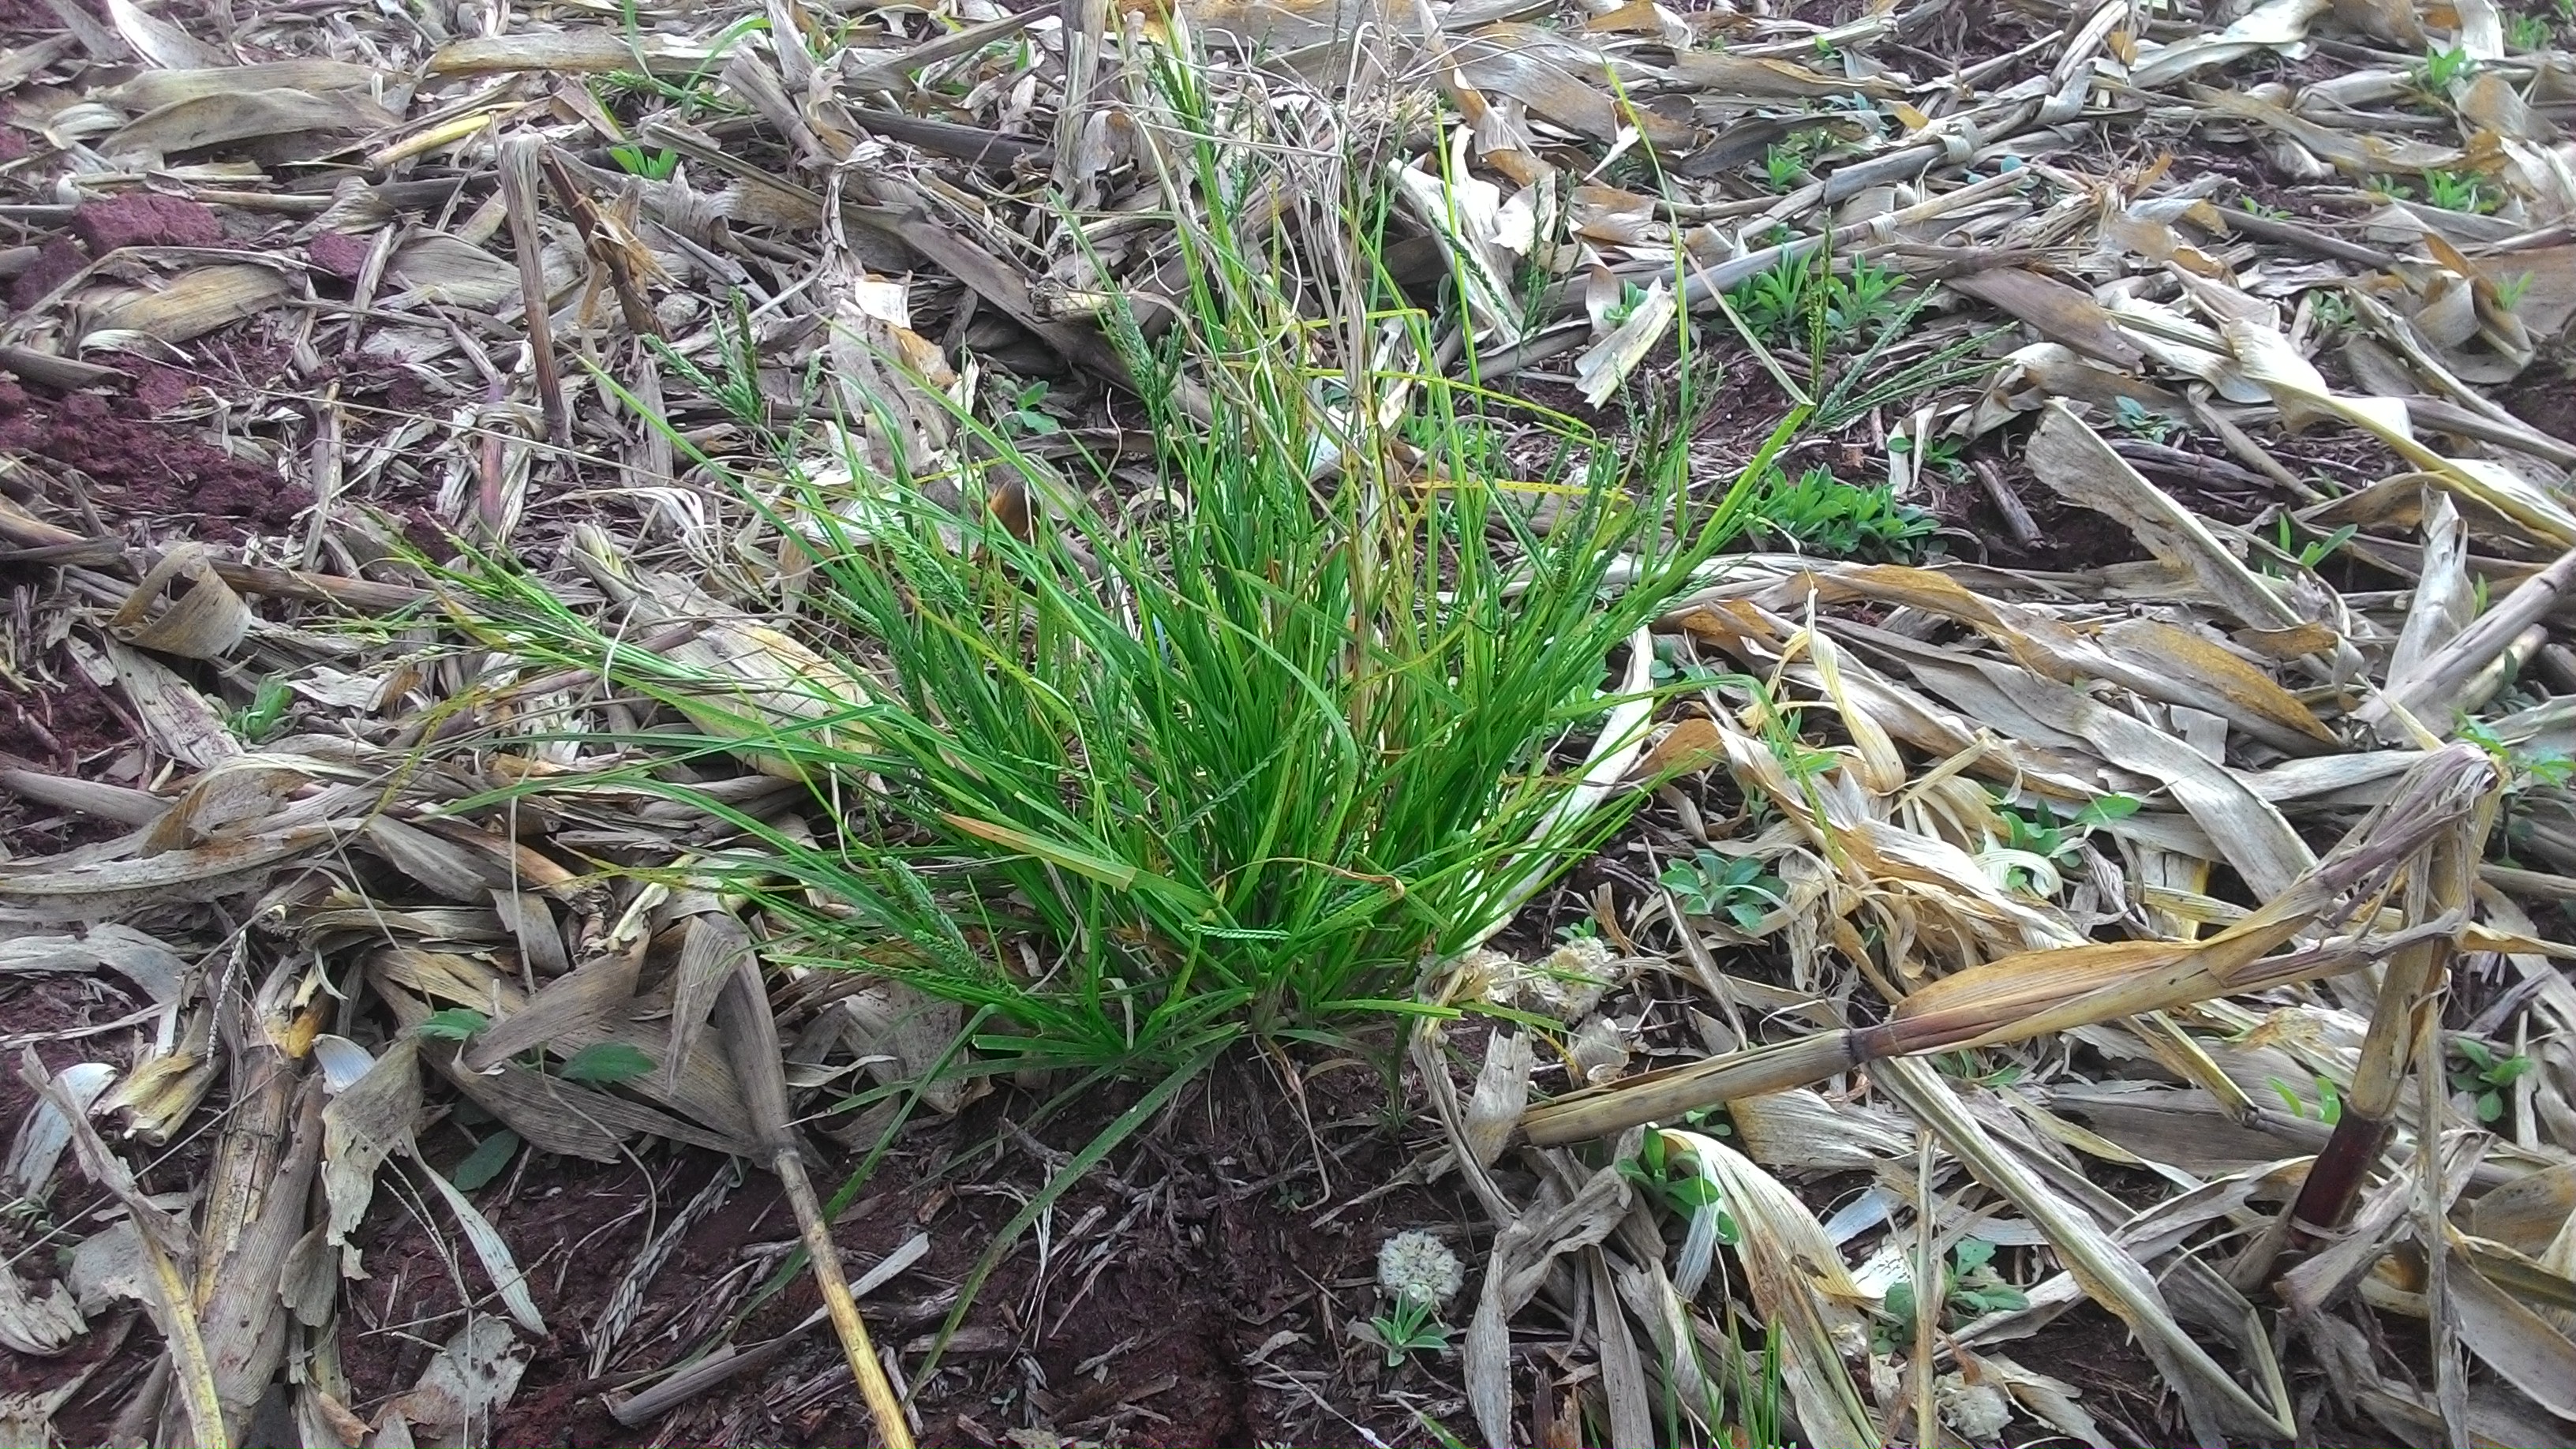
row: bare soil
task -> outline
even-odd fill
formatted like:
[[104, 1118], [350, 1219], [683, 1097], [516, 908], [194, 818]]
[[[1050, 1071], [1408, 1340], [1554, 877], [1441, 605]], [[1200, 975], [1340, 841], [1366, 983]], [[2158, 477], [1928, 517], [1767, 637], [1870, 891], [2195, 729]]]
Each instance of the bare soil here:
[[[1309, 1077], [1316, 1137], [1298, 1121], [1269, 1064], [1230, 1060], [1180, 1097], [1161, 1120], [1066, 1193], [986, 1283], [934, 1376], [915, 1387], [923, 1443], [1011, 1446], [1075, 1440], [1141, 1445], [1358, 1442], [1345, 1413], [1364, 1405], [1360, 1426], [1387, 1444], [1430, 1443], [1425, 1430], [1386, 1399], [1404, 1393], [1435, 1414], [1458, 1415], [1444, 1371], [1385, 1370], [1381, 1353], [1349, 1336], [1353, 1313], [1371, 1311], [1376, 1247], [1389, 1232], [1468, 1217], [1446, 1188], [1379, 1192], [1412, 1156], [1372, 1103], [1376, 1072], [1346, 1069]], [[772, 1178], [751, 1172], [687, 1232], [655, 1278], [605, 1375], [589, 1373], [590, 1336], [641, 1247], [673, 1213], [735, 1167], [713, 1153], [651, 1151], [638, 1166], [532, 1158], [475, 1196], [526, 1266], [550, 1327], [488, 1443], [527, 1444], [860, 1444], [872, 1434], [829, 1331], [813, 1329], [779, 1360], [685, 1404], [656, 1424], [619, 1424], [605, 1395], [633, 1389], [637, 1371], [674, 1365], [748, 1307], [731, 1341], [745, 1347], [791, 1329], [820, 1305], [805, 1273], [754, 1307], [753, 1290], [788, 1260], [797, 1229]], [[975, 1260], [1020, 1203], [1134, 1098], [1123, 1089], [1087, 1092], [1053, 1120], [1027, 1129], [1044, 1104], [1026, 1093], [1003, 1093], [908, 1136], [838, 1218], [835, 1235], [856, 1275], [923, 1233], [929, 1255], [862, 1305], [874, 1333], [915, 1365]], [[382, 1193], [362, 1237], [370, 1279], [342, 1333], [343, 1357], [362, 1416], [411, 1386], [437, 1346], [461, 1324], [462, 1285], [488, 1311], [489, 1285], [470, 1257], [456, 1264], [453, 1225], [420, 1218]], [[442, 1167], [467, 1149], [451, 1128], [424, 1146]], [[816, 1161], [823, 1182], [855, 1165], [856, 1154]], [[967, 1170], [943, 1175], [938, 1165], [963, 1156]]]

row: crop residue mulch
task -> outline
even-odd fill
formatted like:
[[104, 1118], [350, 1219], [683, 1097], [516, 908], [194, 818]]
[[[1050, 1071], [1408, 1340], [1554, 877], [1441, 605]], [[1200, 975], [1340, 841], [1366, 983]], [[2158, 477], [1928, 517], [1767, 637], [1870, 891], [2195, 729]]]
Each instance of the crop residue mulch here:
[[[629, 786], [647, 768], [806, 829], [820, 808], [742, 760], [653, 753], [674, 713], [527, 658], [422, 562], [476, 562], [635, 648], [672, 650], [750, 617], [796, 626], [802, 556], [759, 490], [831, 471], [844, 427], [942, 478], [1011, 439], [1057, 468], [1146, 456], [1090, 297], [1120, 289], [1157, 328], [1180, 311], [1155, 46], [1203, 45], [1228, 161], [1253, 195], [1294, 199], [1344, 155], [1415, 187], [1389, 221], [1391, 281], [1510, 429], [1545, 411], [1622, 431], [1678, 387], [1677, 311], [1719, 404], [1693, 433], [1708, 492], [1731, 484], [1793, 405], [1868, 395], [1789, 443], [1767, 488], [1915, 508], [1843, 558], [1774, 527], [1655, 625], [1655, 727], [1612, 775], [1656, 787], [1628, 827], [1473, 961], [1425, 981], [1466, 1015], [1324, 1050], [1230, 1058], [1035, 1217], [920, 1374], [986, 1248], [1135, 1092], [1019, 1083], [924, 1105], [831, 1227], [850, 1277], [893, 1269], [860, 1305], [932, 1443], [1878, 1442], [2568, 1442], [2576, 1291], [2576, 996], [2566, 969], [2576, 877], [2576, 658], [2553, 598], [2573, 581], [2576, 29], [2481, 3], [1600, 5], [1394, 13], [1363, 34], [1302, 4], [854, 9], [815, 4], [369, 9], [0, 4], [0, 1024], [48, 1091], [105, 1090], [0, 1215], [0, 1415], [29, 1442], [192, 1442], [191, 1376], [204, 1369], [238, 1443], [854, 1443], [872, 1435], [763, 1146], [791, 1132], [827, 1193], [868, 1155], [891, 1090], [963, 1016], [882, 981], [766, 962], [794, 1118], [760, 1122], [719, 1037], [706, 970], [760, 921], [690, 873], [740, 836]], [[1428, 1226], [1470, 1264], [1445, 1347], [1391, 1367], [1369, 1336], [1380, 1242]], [[1874, 269], [1907, 279], [1892, 300], [1761, 312], [1764, 294]], [[207, 1353], [172, 1331], [137, 1221], [166, 1233]], [[0, 1058], [0, 1129], [41, 1144], [50, 1120], [14, 1049]], [[1917, 1341], [1911, 1298], [1927, 1254], [1975, 1278]], [[1351, 364], [1322, 325], [1281, 331], [1319, 378]], [[746, 1352], [758, 1366], [661, 1401], [669, 1377]]]

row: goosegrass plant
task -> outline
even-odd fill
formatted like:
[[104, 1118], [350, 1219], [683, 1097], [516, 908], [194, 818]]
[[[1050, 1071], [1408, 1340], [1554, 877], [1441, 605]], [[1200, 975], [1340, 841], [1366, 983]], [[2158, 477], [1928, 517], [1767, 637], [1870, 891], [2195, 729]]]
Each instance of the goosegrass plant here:
[[[654, 740], [782, 762], [812, 786], [830, 834], [814, 840], [657, 777], [645, 787], [695, 801], [742, 833], [745, 849], [703, 863], [794, 929], [775, 954], [803, 965], [868, 966], [990, 1014], [998, 1029], [975, 1044], [999, 1065], [1166, 1071], [1237, 1039], [1332, 1039], [1351, 1018], [1412, 1010], [1411, 983], [1424, 962], [1457, 951], [1538, 879], [1581, 858], [1619, 822], [1620, 807], [1569, 815], [1578, 753], [1608, 716], [1605, 664], [1739, 525], [1746, 488], [1694, 497], [1685, 457], [1687, 394], [1629, 451], [1565, 428], [1566, 477], [1534, 483], [1490, 478], [1431, 450], [1437, 487], [1401, 478], [1392, 442], [1427, 414], [1432, 437], [1472, 431], [1478, 398], [1434, 373], [1427, 317], [1367, 314], [1370, 361], [1340, 362], [1290, 302], [1284, 257], [1247, 255], [1224, 211], [1241, 180], [1214, 134], [1198, 135], [1193, 159], [1211, 216], [1194, 234], [1187, 324], [1151, 353], [1127, 330], [1137, 382], [1164, 454], [1137, 501], [1141, 522], [1080, 510], [1025, 541], [970, 504], [941, 503], [898, 452], [884, 469], [854, 442], [840, 460], [848, 490], [797, 478], [766, 508], [808, 556], [805, 644], [859, 691], [808, 681], [809, 709], [765, 713], [735, 678], [620, 646], [517, 571], [487, 567], [468, 577], [496, 641], [544, 665], [605, 660], [610, 679], [723, 728]], [[1001, 474], [1042, 482], [1046, 465], [960, 409]], [[1210, 417], [1180, 406], [1184, 379], [1197, 379]], [[728, 387], [746, 429], [768, 424]]]
[[[1157, 130], [1189, 277], [1177, 325], [1152, 347], [1122, 309], [1110, 324], [1161, 452], [1146, 477], [1094, 463], [1081, 502], [1021, 538], [976, 501], [1014, 478], [1055, 497], [1026, 429], [994, 428], [951, 401], [951, 424], [980, 443], [982, 484], [897, 448], [893, 398], [827, 432], [844, 443], [831, 468], [807, 467], [809, 437], [782, 436], [754, 388], [706, 378], [782, 486], [729, 472], [665, 433], [793, 539], [803, 565], [788, 674], [694, 665], [618, 642], [632, 630], [563, 605], [527, 572], [488, 558], [450, 575], [484, 644], [540, 669], [598, 668], [613, 687], [661, 701], [694, 728], [599, 739], [634, 756], [626, 783], [694, 806], [735, 834], [684, 872], [755, 904], [775, 932], [764, 953], [780, 964], [880, 972], [972, 1010], [958, 1072], [1066, 1069], [1068, 1089], [1123, 1074], [1152, 1084], [999, 1233], [954, 1314], [1026, 1223], [1232, 1044], [1357, 1044], [1368, 1023], [1415, 1012], [1418, 973], [1467, 945], [1614, 831], [1639, 795], [1578, 796], [1585, 751], [1605, 744], [1612, 663], [1739, 526], [1750, 485], [1792, 425], [1731, 485], [1695, 489], [1687, 449], [1698, 393], [1686, 335], [1679, 390], [1619, 447], [1557, 418], [1554, 477], [1497, 478], [1480, 447], [1487, 397], [1435, 367], [1434, 319], [1404, 305], [1376, 259], [1386, 206], [1374, 169], [1248, 143], [1259, 112], [1220, 113], [1188, 65], [1159, 68]], [[727, 753], [804, 782], [814, 806], [793, 822], [740, 810], [693, 779]], [[1248, 225], [1243, 199], [1276, 178], [1333, 202], [1302, 232]], [[731, 373], [751, 372], [738, 348], [718, 347]]]

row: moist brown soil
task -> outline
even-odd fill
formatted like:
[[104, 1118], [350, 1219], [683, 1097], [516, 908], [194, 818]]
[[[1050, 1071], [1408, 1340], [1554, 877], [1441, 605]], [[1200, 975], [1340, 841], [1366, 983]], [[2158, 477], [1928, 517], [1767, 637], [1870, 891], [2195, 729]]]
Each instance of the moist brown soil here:
[[2561, 440], [2576, 442], [2576, 373], [2565, 366], [2545, 360], [2535, 364], [2514, 382], [2496, 390], [2495, 400], [2522, 421]]
[[[1311, 1139], [1269, 1063], [1228, 1059], [1062, 1197], [986, 1282], [934, 1375], [913, 1385], [921, 1443], [1016, 1446], [1073, 1440], [1136, 1445], [1287, 1443], [1432, 1443], [1426, 1430], [1387, 1396], [1397, 1392], [1463, 1430], [1454, 1359], [1392, 1371], [1349, 1327], [1375, 1310], [1374, 1255], [1390, 1232], [1475, 1220], [1453, 1183], [1370, 1194], [1398, 1177], [1413, 1154], [1384, 1119], [1379, 1075], [1352, 1062], [1309, 1071], [1303, 1090], [1316, 1118]], [[828, 1327], [808, 1331], [782, 1358], [633, 1428], [612, 1416], [607, 1395], [636, 1388], [639, 1373], [679, 1364], [748, 1307], [732, 1342], [743, 1348], [795, 1327], [820, 1305], [810, 1277], [799, 1271], [774, 1298], [752, 1307], [751, 1291], [785, 1261], [798, 1233], [773, 1177], [747, 1169], [721, 1205], [691, 1225], [658, 1273], [604, 1375], [590, 1374], [590, 1339], [643, 1243], [732, 1164], [702, 1149], [647, 1149], [638, 1166], [527, 1156], [473, 1197], [512, 1247], [547, 1323], [515, 1395], [483, 1443], [531, 1445], [870, 1443], [872, 1431]], [[873, 1333], [917, 1367], [959, 1284], [1019, 1205], [1139, 1094], [1093, 1089], [1035, 1128], [1043, 1099], [1008, 1091], [908, 1133], [836, 1221], [835, 1237], [855, 1277], [921, 1233], [929, 1254], [862, 1304]], [[482, 1269], [427, 1196], [382, 1189], [357, 1238], [369, 1279], [355, 1288], [339, 1341], [357, 1412], [372, 1419], [462, 1325], [463, 1299], [498, 1312]], [[148, 1327], [55, 1419], [67, 1442], [99, 1442], [154, 1348]], [[450, 1170], [470, 1143], [450, 1125], [423, 1142], [429, 1161]], [[817, 1179], [828, 1186], [864, 1154], [810, 1153]], [[61, 1383], [59, 1365], [18, 1365], [4, 1384]]]

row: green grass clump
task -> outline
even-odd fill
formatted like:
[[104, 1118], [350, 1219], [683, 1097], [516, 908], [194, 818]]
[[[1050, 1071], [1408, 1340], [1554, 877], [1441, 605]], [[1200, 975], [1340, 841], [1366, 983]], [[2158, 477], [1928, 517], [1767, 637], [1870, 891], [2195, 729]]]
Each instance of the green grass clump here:
[[[1550, 425], [1557, 473], [1537, 480], [1497, 478], [1479, 393], [1438, 375], [1431, 318], [1404, 307], [1375, 264], [1376, 195], [1350, 184], [1336, 226], [1253, 249], [1232, 210], [1261, 154], [1230, 144], [1179, 75], [1170, 83], [1176, 176], [1209, 215], [1182, 223], [1191, 272], [1180, 324], [1152, 351], [1131, 322], [1116, 328], [1161, 453], [1148, 473], [1075, 467], [1075, 502], [1023, 540], [975, 501], [1007, 487], [1064, 498], [1053, 464], [1022, 451], [1023, 433], [953, 413], [983, 459], [933, 479], [900, 446], [892, 398], [877, 419], [849, 419], [836, 482], [811, 477], [796, 438], [769, 438], [768, 460], [789, 479], [757, 502], [805, 558], [795, 639], [822, 659], [787, 712], [731, 676], [616, 644], [635, 630], [575, 615], [517, 572], [492, 566], [465, 575], [486, 641], [546, 669], [581, 660], [697, 722], [698, 733], [618, 740], [648, 753], [633, 782], [725, 821], [734, 837], [689, 870], [755, 902], [774, 931], [770, 960], [882, 972], [979, 1011], [978, 1071], [1035, 1066], [1185, 1072], [1236, 1040], [1339, 1040], [1354, 1019], [1411, 1011], [1422, 967], [1460, 950], [1617, 827], [1626, 805], [1573, 809], [1582, 760], [1610, 719], [1609, 668], [1634, 635], [1737, 528], [1747, 483], [1692, 488], [1689, 388], [1629, 445], [1606, 446], [1569, 420]], [[664, 766], [724, 751], [805, 780], [816, 806], [792, 823], [740, 811]], [[756, 395], [719, 383], [746, 433], [770, 428]], [[1341, 308], [1320, 324], [1297, 302], [1321, 292]]]

